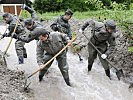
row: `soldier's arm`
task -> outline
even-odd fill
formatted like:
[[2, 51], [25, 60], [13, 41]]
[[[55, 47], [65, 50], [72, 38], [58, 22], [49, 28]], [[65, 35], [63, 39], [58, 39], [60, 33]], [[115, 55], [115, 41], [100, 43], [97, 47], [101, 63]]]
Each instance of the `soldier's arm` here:
[[17, 38], [17, 39], [22, 41], [28, 43], [36, 38], [37, 37], [31, 34], [28, 35], [21, 35], [18, 37]]
[[7, 35], [5, 36], [10, 37], [11, 36], [14, 30], [15, 26], [15, 24], [11, 24], [11, 26], [10, 24], [8, 28], [9, 32], [5, 34]]
[[[8, 33], [4, 33], [2, 36], [2, 38], [7, 37], [11, 37], [13, 32], [14, 32], [14, 29], [16, 25], [15, 24], [11, 24], [8, 28], [9, 32]], [[14, 33], [13, 38], [18, 39], [16, 38], [17, 34], [15, 33]]]
[[60, 35], [65, 45], [66, 44], [70, 41], [70, 38], [65, 34], [60, 33], [59, 35]]
[[80, 28], [84, 31], [87, 26], [91, 27], [92, 29], [95, 25], [95, 21], [91, 19], [90, 19]]
[[38, 44], [36, 50], [37, 61], [38, 65], [42, 65], [43, 63], [43, 55], [44, 51]]
[[106, 53], [107, 55], [111, 53], [112, 52], [114, 52], [116, 44], [115, 37], [113, 36], [111, 36], [108, 41], [109, 45], [108, 49]]
[[35, 10], [31, 9], [30, 7], [26, 6], [25, 9], [26, 10], [31, 14], [32, 19], [37, 19], [37, 16]]
[[58, 20], [57, 18], [51, 26], [50, 26], [52, 30], [57, 31], [58, 31], [58, 24], [57, 26], [58, 22]]
[[17, 38], [22, 41], [27, 43], [35, 39], [38, 40], [39, 35], [43, 33], [44, 31], [45, 33], [45, 29], [43, 27], [37, 28], [33, 30], [30, 34], [26, 35], [22, 35]]
[[70, 28], [68, 31], [67, 37], [68, 36], [71, 41], [72, 38], [72, 33]]

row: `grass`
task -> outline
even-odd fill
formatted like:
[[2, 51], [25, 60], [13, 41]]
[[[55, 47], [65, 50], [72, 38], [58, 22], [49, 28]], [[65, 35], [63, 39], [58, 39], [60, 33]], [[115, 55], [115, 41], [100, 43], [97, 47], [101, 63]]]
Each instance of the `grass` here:
[[132, 47], [128, 47], [128, 50], [129, 52], [133, 52], [133, 45]]
[[0, 20], [2, 20], [2, 16], [0, 16]]

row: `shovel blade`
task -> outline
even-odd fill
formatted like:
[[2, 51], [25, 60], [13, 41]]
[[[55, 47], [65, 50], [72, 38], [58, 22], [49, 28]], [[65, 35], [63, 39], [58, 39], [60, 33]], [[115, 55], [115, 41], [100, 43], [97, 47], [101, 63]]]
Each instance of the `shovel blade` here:
[[116, 73], [116, 75], [118, 79], [119, 81], [121, 77], [124, 77], [124, 74], [122, 69], [118, 70]]
[[30, 81], [28, 84], [27, 80], [27, 78], [24, 83], [24, 91], [27, 91], [29, 87], [29, 86], [31, 83]]
[[4, 65], [8, 66], [7, 65], [7, 64], [5, 56], [3, 57]]

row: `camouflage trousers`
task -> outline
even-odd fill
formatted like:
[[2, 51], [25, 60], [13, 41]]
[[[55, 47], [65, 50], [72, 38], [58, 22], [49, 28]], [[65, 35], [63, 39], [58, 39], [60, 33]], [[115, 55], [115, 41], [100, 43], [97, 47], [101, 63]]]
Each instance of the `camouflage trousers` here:
[[[89, 42], [88, 45], [88, 50], [89, 54], [88, 61], [88, 65], [92, 66], [94, 61], [97, 57], [97, 54], [99, 58], [102, 65], [105, 70], [109, 69], [108, 62], [105, 60], [101, 58], [101, 56]], [[104, 43], [102, 44], [101, 44], [97, 46], [96, 46], [99, 51], [103, 54], [107, 51], [107, 45], [108, 44]]]
[[18, 58], [20, 56], [27, 55], [25, 47], [24, 48], [25, 42], [23, 42], [19, 40], [18, 39], [15, 43], [15, 47]]
[[[66, 51], [62, 52], [58, 57], [57, 55], [56, 59], [58, 63], [58, 66], [62, 74], [64, 79], [65, 79], [69, 78], [68, 71], [68, 66], [67, 62]], [[41, 76], [45, 76], [44, 75], [47, 71], [49, 67], [50, 67], [53, 62], [53, 60], [51, 63], [47, 65], [44, 69], [39, 72], [40, 77]], [[43, 61], [44, 64], [50, 60], [54, 55], [50, 55], [46, 53], [45, 52], [43, 60], [44, 62]]]

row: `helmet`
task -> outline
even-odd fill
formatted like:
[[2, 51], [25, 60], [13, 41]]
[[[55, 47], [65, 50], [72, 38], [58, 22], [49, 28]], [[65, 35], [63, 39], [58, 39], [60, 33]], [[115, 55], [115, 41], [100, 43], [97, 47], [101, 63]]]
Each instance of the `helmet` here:
[[71, 9], [67, 9], [65, 13], [65, 14], [69, 15], [73, 15], [73, 13]]
[[32, 20], [34, 19], [29, 18], [31, 19], [27, 19], [24, 23], [25, 23], [25, 26], [30, 25], [32, 25], [34, 21]]
[[112, 30], [114, 31], [112, 32], [116, 32], [116, 24], [114, 20], [105, 20], [104, 24], [105, 24], [106, 27]]

